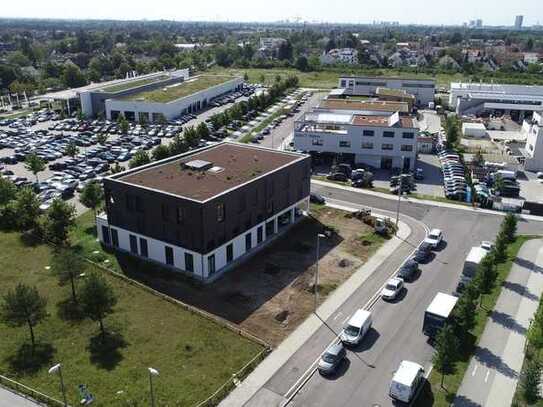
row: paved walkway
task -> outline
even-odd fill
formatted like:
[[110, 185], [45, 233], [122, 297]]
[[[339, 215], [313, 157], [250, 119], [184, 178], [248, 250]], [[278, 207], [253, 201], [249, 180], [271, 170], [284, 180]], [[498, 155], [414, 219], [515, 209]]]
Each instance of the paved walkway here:
[[491, 314], [479, 343], [469, 365], [460, 387], [453, 405], [457, 407], [474, 407], [478, 406], [501, 407], [510, 407], [518, 381], [523, 361], [527, 330], [531, 320], [537, 309], [540, 298], [543, 292], [543, 240], [532, 240], [525, 243], [521, 248], [500, 294], [494, 310]]
[[[386, 258], [392, 254], [411, 233], [409, 226], [400, 221], [398, 235], [386, 243], [362, 266], [344, 283], [334, 291], [318, 309], [318, 314], [321, 319], [312, 314], [290, 335], [235, 389], [220, 403], [220, 407], [239, 407], [245, 405], [272, 377], [306, 342], [322, 325], [322, 320], [326, 320], [350, 297], [383, 262]], [[259, 405], [276, 405], [284, 399], [280, 396], [269, 392], [264, 389], [263, 393], [259, 395]], [[348, 210], [352, 208], [333, 206]], [[265, 402], [262, 398], [269, 398]]]
[[0, 386], [0, 406], [5, 407], [36, 407], [41, 405], [34, 402], [28, 399], [22, 397], [12, 392], [11, 391]]

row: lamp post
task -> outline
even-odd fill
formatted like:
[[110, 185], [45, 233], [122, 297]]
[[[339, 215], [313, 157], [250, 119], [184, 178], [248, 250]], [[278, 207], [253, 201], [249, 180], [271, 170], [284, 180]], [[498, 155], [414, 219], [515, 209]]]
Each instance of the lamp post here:
[[153, 407], [155, 406], [155, 402], [153, 386], [153, 376], [159, 376], [159, 371], [151, 367], [148, 368], [149, 374], [150, 389], [151, 401], [151, 406]]
[[402, 184], [403, 178], [402, 176], [403, 172], [404, 160], [404, 156], [401, 157], [402, 163], [402, 171], [400, 172], [399, 179], [398, 199], [397, 204], [396, 219], [395, 224], [396, 228], [396, 232], [398, 229], [399, 219], [402, 190]]
[[314, 290], [315, 294], [314, 299], [314, 310], [315, 314], [317, 313], [318, 301], [318, 295], [319, 273], [319, 269], [320, 247], [320, 239], [327, 237], [323, 234], [319, 233], [317, 236], [316, 257], [316, 269], [314, 285]]
[[63, 380], [62, 372], [61, 367], [61, 363], [58, 363], [50, 368], [48, 371], [49, 374], [53, 374], [58, 372], [58, 373], [60, 380], [61, 389], [63, 397], [64, 406], [68, 406], [67, 401], [64, 383]]

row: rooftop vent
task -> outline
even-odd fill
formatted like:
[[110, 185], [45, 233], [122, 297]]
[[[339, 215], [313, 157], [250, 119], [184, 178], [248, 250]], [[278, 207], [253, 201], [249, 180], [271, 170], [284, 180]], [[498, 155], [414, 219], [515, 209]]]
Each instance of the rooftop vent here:
[[211, 168], [213, 165], [212, 163], [207, 161], [201, 160], [192, 160], [181, 165], [186, 169], [189, 169], [197, 171], [205, 171]]
[[216, 174], [221, 172], [225, 169], [219, 166], [213, 166], [207, 171], [214, 174]]

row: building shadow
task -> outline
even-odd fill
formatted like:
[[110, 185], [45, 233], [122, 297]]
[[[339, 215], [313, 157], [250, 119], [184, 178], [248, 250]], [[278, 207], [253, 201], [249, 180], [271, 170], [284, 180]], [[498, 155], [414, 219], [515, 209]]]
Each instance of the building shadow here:
[[509, 315], [495, 310], [491, 312], [490, 317], [494, 322], [503, 326], [508, 329], [518, 333], [522, 335], [526, 335], [526, 328], [522, 326]]
[[112, 370], [123, 360], [123, 356], [121, 350], [128, 345], [121, 333], [111, 333], [107, 332], [104, 336], [100, 333], [91, 338], [87, 347], [90, 354], [90, 361], [92, 363], [100, 368], [107, 370]]
[[16, 372], [21, 375], [31, 375], [36, 374], [39, 370], [52, 364], [56, 350], [51, 343], [36, 343], [34, 349], [33, 349], [31, 344], [27, 343], [22, 343], [14, 354], [7, 357], [6, 360], [12, 371]]
[[534, 301], [538, 301], [538, 297], [530, 292], [526, 286], [516, 283], [508, 281], [504, 281], [502, 284], [503, 287], [520, 295]]
[[475, 358], [481, 363], [487, 367], [497, 370], [500, 373], [510, 378], [518, 378], [518, 372], [508, 366], [500, 357], [496, 355], [486, 347], [481, 347], [477, 346], [475, 352]]

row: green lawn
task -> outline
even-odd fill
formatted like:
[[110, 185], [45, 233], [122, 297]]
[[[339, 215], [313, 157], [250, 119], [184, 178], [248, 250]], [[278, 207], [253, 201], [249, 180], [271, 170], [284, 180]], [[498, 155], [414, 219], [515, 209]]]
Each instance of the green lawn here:
[[[215, 323], [102, 271], [119, 298], [114, 314], [106, 319], [105, 324], [111, 335], [105, 349], [98, 340], [99, 325], [89, 320], [78, 321], [63, 315], [63, 303], [69, 296], [69, 287], [59, 287], [56, 279], [46, 267], [50, 260], [50, 247], [42, 245], [25, 246], [17, 233], [0, 233], [0, 257], [1, 295], [20, 282], [37, 286], [40, 292], [48, 298], [48, 318], [34, 329], [39, 345], [32, 363], [28, 353], [29, 334], [26, 328], [9, 328], [1, 324], [2, 336], [0, 343], [0, 373], [21, 382], [53, 397], [61, 399], [57, 376], [47, 374], [47, 368], [61, 361], [70, 404], [77, 405], [77, 384], [86, 384], [97, 399], [93, 406], [149, 406], [147, 366], [151, 366], [161, 371], [155, 382], [157, 405], [192, 405], [206, 398], [263, 349], [262, 347]], [[90, 235], [92, 216], [88, 212], [80, 220], [80, 227], [73, 237], [80, 237], [84, 250], [99, 249], [94, 237]], [[89, 265], [89, 271], [95, 268]]]
[[422, 393], [417, 401], [416, 406], [421, 407], [433, 406], [440, 407], [449, 407], [455, 396], [462, 381], [475, 347], [479, 340], [484, 330], [489, 314], [493, 309], [500, 294], [503, 281], [507, 278], [517, 254], [523, 244], [527, 241], [534, 238], [534, 236], [518, 236], [514, 242], [510, 244], [507, 250], [507, 260], [498, 266], [498, 271], [497, 284], [490, 294], [483, 296], [483, 307], [477, 309], [476, 321], [476, 325], [472, 332], [472, 340], [470, 345], [462, 348], [460, 360], [457, 364], [454, 372], [445, 376], [444, 383], [445, 390], [441, 388], [441, 374], [434, 369], [429, 378], [429, 384], [425, 385]]
[[166, 75], [161, 75], [156, 77], [137, 80], [125, 82], [105, 87], [101, 89], [106, 92], [114, 93], [122, 91], [136, 87], [138, 87], [152, 83], [167, 79], [170, 77]]
[[146, 91], [141, 92], [121, 98], [122, 100], [139, 101], [166, 103], [185, 97], [214, 86], [222, 84], [230, 80], [234, 79], [234, 77], [225, 75], [202, 75], [189, 79], [188, 81], [178, 84], [168, 85], [167, 87], [159, 89]]

